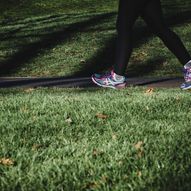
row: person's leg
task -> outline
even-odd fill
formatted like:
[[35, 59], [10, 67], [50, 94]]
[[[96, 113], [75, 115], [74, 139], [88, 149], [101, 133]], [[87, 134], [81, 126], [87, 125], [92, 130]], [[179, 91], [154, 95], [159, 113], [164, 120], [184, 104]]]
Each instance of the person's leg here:
[[145, 7], [145, 3], [150, 0], [119, 0], [119, 9], [117, 21], [117, 32], [116, 51], [116, 55], [115, 61], [113, 65], [113, 70], [109, 71], [109, 73], [103, 74], [93, 74], [91, 78], [94, 83], [102, 87], [107, 87], [116, 89], [120, 88], [124, 88], [126, 85], [126, 80], [125, 73], [128, 62], [132, 52], [132, 32], [134, 24], [136, 20], [140, 15], [141, 14], [141, 10]]
[[117, 32], [116, 51], [116, 57], [115, 62], [113, 66], [114, 70], [115, 73], [119, 75], [124, 76], [128, 62], [132, 52], [132, 46], [133, 48], [132, 42], [133, 44], [132, 39], [133, 27], [137, 18], [140, 16], [141, 11], [145, 5], [145, 3], [149, 0], [120, 0], [119, 5], [118, 15], [117, 22]]
[[141, 15], [144, 20], [151, 28], [154, 32], [155, 33], [161, 38], [164, 43], [168, 48], [179, 60], [182, 65], [184, 65], [191, 60], [191, 57], [180, 39], [176, 34], [167, 27], [165, 22], [164, 21], [162, 11], [161, 4], [160, 0], [150, 0], [146, 5], [143, 11], [142, 10], [142, 15]]

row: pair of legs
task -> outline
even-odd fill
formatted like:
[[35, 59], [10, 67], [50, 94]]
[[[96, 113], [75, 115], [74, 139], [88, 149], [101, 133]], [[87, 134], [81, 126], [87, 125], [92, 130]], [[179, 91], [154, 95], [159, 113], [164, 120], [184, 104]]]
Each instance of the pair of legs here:
[[138, 17], [141, 16], [146, 23], [153, 31], [164, 43], [168, 48], [178, 59], [184, 66], [191, 58], [185, 47], [178, 36], [166, 26], [163, 16], [162, 11], [161, 4], [160, 0], [119, 0], [119, 9], [117, 21], [117, 29], [118, 37], [117, 35], [116, 54], [116, 58], [114, 66], [114, 72], [119, 75], [124, 76], [132, 51], [133, 47], [132, 34], [133, 36], [133, 27]]
[[185, 90], [187, 89], [191, 89], [191, 58], [189, 54], [178, 36], [166, 26], [163, 16], [162, 11], [161, 4], [160, 0], [119, 0], [119, 11], [117, 21], [117, 29], [118, 37], [117, 35], [116, 54], [116, 59], [113, 68], [111, 72], [105, 75], [96, 74], [92, 75], [92, 81], [96, 84], [102, 87], [108, 87], [116, 89], [126, 87], [126, 82], [125, 71], [131, 55], [133, 47], [133, 27], [138, 17], [141, 16], [146, 23], [153, 31], [164, 43], [168, 48], [178, 59], [184, 66], [184, 73], [185, 83], [181, 84], [181, 89]]

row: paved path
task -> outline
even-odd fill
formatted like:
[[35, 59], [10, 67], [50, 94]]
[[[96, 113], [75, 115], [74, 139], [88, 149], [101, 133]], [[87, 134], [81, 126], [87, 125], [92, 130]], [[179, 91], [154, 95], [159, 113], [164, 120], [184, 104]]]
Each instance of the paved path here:
[[[0, 88], [8, 88], [23, 87], [27, 88], [44, 87], [57, 87], [64, 88], [79, 87], [83, 88], [88, 87], [99, 87], [92, 82], [90, 77], [71, 78], [63, 77], [51, 77], [47, 78], [29, 77], [0, 77]], [[138, 78], [129, 78], [127, 82], [127, 87], [132, 86], [145, 86], [149, 87], [172, 88], [178, 88], [183, 81], [183, 78], [176, 77], [172, 78], [173, 77], [159, 78], [145, 78], [142, 77]]]

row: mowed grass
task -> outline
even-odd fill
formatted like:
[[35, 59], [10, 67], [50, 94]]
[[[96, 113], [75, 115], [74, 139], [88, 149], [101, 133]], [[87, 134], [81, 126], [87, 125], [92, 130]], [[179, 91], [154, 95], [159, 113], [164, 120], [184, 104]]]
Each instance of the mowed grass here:
[[[0, 33], [0, 76], [89, 76], [95, 72], [100, 72], [107, 69], [114, 64], [116, 35], [116, 23], [118, 3], [116, 0], [110, 1], [64, 1], [27, 1], [23, 0], [16, 3], [5, 3], [0, 5], [2, 10], [1, 14]], [[135, 32], [134, 51], [127, 69], [127, 76], [182, 76], [182, 66], [172, 53], [167, 49], [159, 38], [153, 35], [151, 31], [146, 26], [140, 18], [135, 25]], [[181, 38], [189, 52], [191, 51], [191, 19], [190, 14], [191, 6], [188, 0], [180, 1], [162, 1], [163, 9], [166, 21], [169, 25]]]
[[[190, 190], [191, 184], [191, 163], [190, 128], [191, 115], [190, 92], [184, 92], [177, 89], [157, 89], [147, 91], [146, 88], [130, 88], [118, 91], [101, 89], [64, 89], [14, 89], [0, 90], [0, 190], [66, 190], [70, 191], [75, 190], [120, 190], [170, 190]], [[41, 1], [29, 0], [1, 0], [0, 5], [0, 76], [89, 76], [93, 73], [106, 70], [113, 64], [116, 34], [117, 0], [89, 0], [53, 1], [45, 0]], [[182, 67], [173, 55], [166, 48], [158, 38], [153, 36], [140, 18], [136, 23], [134, 35], [136, 34], [135, 48], [127, 70], [127, 76], [180, 76]], [[190, 1], [171, 1], [162, 1], [166, 20], [171, 28], [179, 35], [187, 48], [191, 50], [191, 33]]]
[[191, 177], [191, 146], [190, 142], [191, 130], [190, 124], [191, 118], [190, 92], [183, 92], [178, 89], [154, 89], [154, 91], [146, 91], [146, 88], [131, 88], [119, 91], [100, 89], [78, 89], [37, 89], [1, 90], [0, 103], [1, 110], [0, 115], [0, 132], [1, 136], [0, 143], [1, 147], [0, 152], [1, 159], [0, 170], [0, 186], [1, 190], [100, 190], [111, 190], [115, 191], [120, 190], [190, 190], [191, 185], [190, 181]]
[[[7, 20], [9, 20], [34, 16], [40, 16], [50, 14], [58, 14], [69, 13], [69, 14], [73, 13], [92, 12], [109, 11], [116, 10], [117, 8], [118, 1], [116, 0], [80, 0], [82, 1], [76, 0], [71, 0], [69, 1], [65, 0], [59, 1], [61, 0], [55, 0], [53, 1], [47, 0], [1, 0], [0, 5], [0, 9], [1, 13], [0, 18]], [[183, 6], [186, 7], [185, 3]]]

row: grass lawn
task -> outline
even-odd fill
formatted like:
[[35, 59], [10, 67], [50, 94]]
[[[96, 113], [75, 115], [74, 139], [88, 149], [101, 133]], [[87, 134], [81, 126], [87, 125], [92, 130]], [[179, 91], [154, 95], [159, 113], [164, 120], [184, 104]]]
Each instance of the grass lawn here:
[[179, 190], [190, 190], [191, 169], [191, 146], [190, 141], [191, 131], [190, 124], [191, 118], [190, 111], [190, 93], [174, 89], [155, 90], [149, 93], [145, 88], [131, 88], [119, 91], [100, 89], [41, 89], [1, 90], [0, 103], [1, 110], [0, 117], [0, 130], [1, 138], [0, 143], [1, 147], [0, 152], [1, 159], [0, 170], [0, 184], [1, 190], [106, 190]]
[[[154, 91], [148, 91], [144, 88], [131, 88], [119, 91], [95, 88], [89, 89], [58, 89], [54, 88], [24, 89], [0, 89], [0, 190], [41, 190], [98, 190], [102, 191], [109, 190], [115, 191], [128, 190], [153, 190], [162, 191], [191, 190], [191, 156], [190, 131], [191, 111], [190, 92], [184, 92], [177, 89], [154, 89]], [[32, 0], [1, 0], [0, 5], [0, 76], [89, 76], [93, 73], [106, 70], [113, 64], [116, 33], [115, 25], [117, 13], [117, 0], [61, 0], [42, 0], [38, 1]], [[175, 58], [165, 47], [159, 39], [153, 36], [140, 18], [136, 23], [135, 30], [136, 37], [135, 48], [127, 72], [127, 76], [181, 76], [181, 66]], [[191, 48], [191, 5], [189, 0], [162, 1], [165, 17], [170, 26], [181, 38], [190, 52]]]
[[[51, 0], [42, 1], [28, 0], [12, 1], [11, 0], [0, 3], [1, 16], [0, 29], [0, 76], [89, 76], [93, 73], [102, 71], [114, 64], [116, 29], [115, 27], [117, 14], [117, 0], [113, 0], [105, 1], [101, 0], [97, 1], [89, 0], [78, 1], [74, 0], [70, 1], [63, 0], [49, 1]], [[127, 76], [180, 76], [182, 67], [178, 61], [156, 36], [153, 35], [140, 18], [136, 24], [135, 29], [136, 39], [134, 44], [135, 48], [127, 70]], [[181, 0], [173, 1], [163, 1], [163, 9], [167, 23], [181, 38], [188, 50], [191, 51], [191, 20], [190, 13], [191, 7], [189, 0], [179, 1]]]

